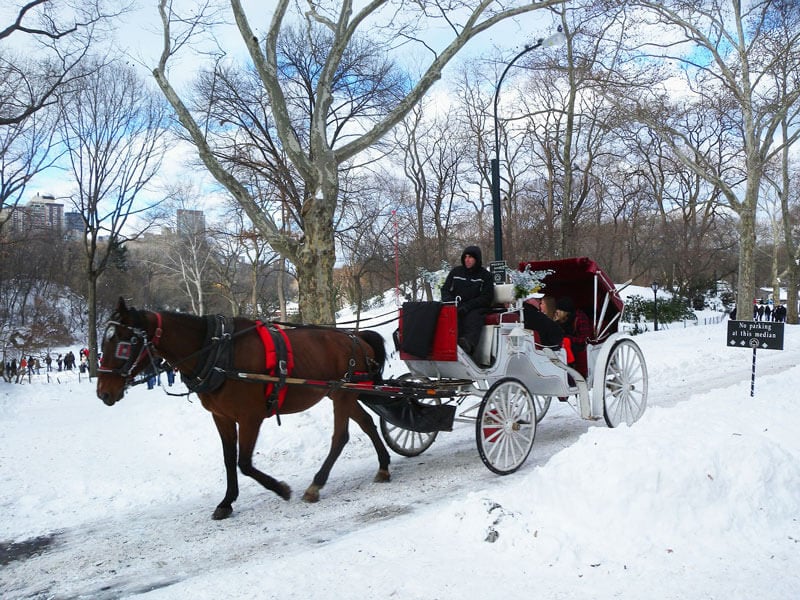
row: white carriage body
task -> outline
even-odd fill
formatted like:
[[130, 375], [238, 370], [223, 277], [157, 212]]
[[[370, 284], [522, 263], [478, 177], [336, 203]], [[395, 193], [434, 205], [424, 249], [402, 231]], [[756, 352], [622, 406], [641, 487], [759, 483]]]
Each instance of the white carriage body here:
[[[576, 346], [568, 366], [566, 349], [538, 345], [536, 332], [525, 328], [523, 301], [514, 299], [511, 285], [495, 286], [495, 308], [487, 318], [475, 351], [470, 355], [456, 343], [458, 335], [457, 310], [455, 303], [404, 303], [396, 342], [410, 373], [402, 377], [424, 389], [440, 387], [446, 382], [451, 393], [439, 395], [430, 402], [438, 405], [444, 397], [462, 408], [452, 419], [475, 422], [478, 452], [486, 466], [494, 472], [503, 475], [513, 472], [523, 464], [532, 448], [538, 421], [545, 415], [553, 398], [568, 401], [584, 419], [604, 419], [610, 427], [636, 422], [645, 410], [647, 395], [647, 373], [642, 353], [631, 337], [617, 330], [625, 306], [614, 285], [592, 260], [585, 258], [521, 263], [518, 268], [549, 272], [544, 278], [545, 292], [555, 298], [570, 297], [576, 307], [587, 313], [592, 325], [592, 334], [584, 348]], [[400, 423], [389, 424], [382, 417], [381, 428], [388, 445], [402, 456], [416, 456], [431, 446], [437, 431], [404, 429]], [[478, 401], [463, 406], [461, 401], [470, 396], [478, 397]], [[532, 326], [539, 318], [530, 314]]]
[[[595, 378], [602, 378], [612, 349], [623, 339], [636, 346], [629, 335], [616, 330], [625, 306], [611, 280], [588, 258], [526, 263], [536, 270], [550, 270], [553, 274], [545, 278], [545, 291], [583, 299], [581, 309], [591, 316], [593, 335], [586, 347], [586, 370], [584, 375], [566, 364], [566, 351], [562, 348], [555, 350], [537, 344], [535, 332], [524, 328], [521, 301], [513, 298], [513, 287], [509, 284], [495, 286], [495, 323], [485, 325], [475, 351], [470, 355], [455, 343], [456, 332], [452, 327], [449, 332], [437, 331], [436, 336], [452, 335], [449, 345], [455, 348], [457, 355], [449, 354], [445, 360], [435, 354], [424, 359], [401, 354], [412, 375], [432, 379], [471, 379], [474, 395], [481, 395], [500, 379], [512, 377], [524, 383], [532, 394], [560, 398], [576, 396], [580, 417], [590, 419], [602, 418], [604, 409], [604, 385], [595, 383]], [[569, 274], [569, 281], [565, 282], [564, 272]], [[646, 386], [646, 373], [642, 385]], [[586, 299], [592, 299], [589, 307]]]

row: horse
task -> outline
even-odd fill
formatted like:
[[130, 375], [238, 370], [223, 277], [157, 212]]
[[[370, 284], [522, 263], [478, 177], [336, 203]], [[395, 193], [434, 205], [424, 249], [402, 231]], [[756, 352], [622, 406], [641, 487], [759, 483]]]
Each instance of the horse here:
[[[252, 457], [262, 422], [266, 417], [304, 412], [326, 396], [332, 400], [334, 420], [332, 439], [328, 455], [302, 497], [305, 502], [317, 502], [334, 464], [349, 439], [348, 425], [351, 418], [370, 439], [376, 451], [379, 467], [373, 481], [388, 482], [390, 457], [371, 416], [358, 401], [358, 391], [338, 384], [355, 378], [355, 374], [379, 379], [386, 359], [383, 336], [373, 331], [352, 331], [326, 327], [304, 326], [280, 328], [294, 361], [291, 381], [281, 388], [282, 402], [266, 396], [268, 385], [263, 380], [282, 380], [267, 374], [264, 338], [257, 332], [260, 322], [242, 318], [226, 319], [220, 316], [201, 316], [169, 311], [154, 312], [126, 306], [125, 300], [120, 298], [106, 328], [102, 343], [102, 359], [98, 371], [96, 394], [106, 405], [112, 406], [123, 398], [126, 390], [157, 370], [157, 364], [162, 360], [179, 371], [190, 390], [196, 393], [205, 409], [211, 413], [222, 442], [227, 485], [224, 497], [213, 512], [212, 518], [217, 520], [229, 517], [239, 493], [237, 469], [287, 501], [291, 498], [291, 486], [257, 469], [253, 464]], [[238, 373], [268, 375], [261, 380], [239, 380]], [[302, 378], [311, 378], [317, 385], [293, 385]], [[219, 368], [227, 354], [229, 368]]]

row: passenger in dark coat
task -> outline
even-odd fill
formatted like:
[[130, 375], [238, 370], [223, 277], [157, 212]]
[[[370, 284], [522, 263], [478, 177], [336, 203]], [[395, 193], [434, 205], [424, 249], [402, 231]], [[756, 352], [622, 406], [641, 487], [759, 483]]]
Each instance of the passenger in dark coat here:
[[585, 352], [588, 341], [593, 336], [593, 328], [591, 322], [585, 312], [576, 308], [572, 299], [568, 297], [562, 297], [557, 300], [555, 319], [562, 327], [565, 337], [569, 342], [568, 354], [572, 354], [574, 358], [569, 364], [586, 377], [588, 373], [587, 357]]
[[482, 254], [479, 246], [467, 246], [461, 254], [461, 265], [452, 269], [448, 275], [441, 290], [441, 298], [443, 302], [457, 302], [458, 318], [458, 343], [467, 352], [471, 354], [475, 349], [479, 340], [484, 320], [484, 316], [493, 302], [494, 288], [494, 282], [491, 274], [482, 265]]
[[539, 345], [557, 349], [561, 347], [564, 333], [560, 325], [554, 319], [555, 315], [556, 299], [551, 296], [544, 296], [540, 301], [532, 300], [526, 301], [523, 305], [523, 312], [524, 328], [538, 332]]

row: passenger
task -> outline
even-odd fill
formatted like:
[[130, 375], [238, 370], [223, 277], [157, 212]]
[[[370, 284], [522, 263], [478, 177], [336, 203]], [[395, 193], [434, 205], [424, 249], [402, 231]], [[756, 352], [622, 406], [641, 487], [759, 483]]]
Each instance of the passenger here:
[[458, 321], [458, 343], [469, 355], [475, 350], [483, 327], [484, 317], [493, 302], [494, 284], [492, 276], [482, 265], [482, 254], [479, 246], [467, 246], [461, 254], [461, 265], [453, 268], [448, 275], [441, 289], [441, 298], [443, 302], [457, 301]]
[[573, 300], [569, 297], [560, 297], [556, 303], [555, 320], [560, 324], [564, 335], [569, 341], [571, 352], [575, 356], [574, 367], [585, 376], [587, 375], [586, 361], [584, 352], [588, 341], [593, 336], [593, 329], [588, 316], [581, 309], [576, 309]]
[[554, 348], [560, 348], [565, 334], [559, 324], [555, 321], [556, 301], [554, 297], [550, 296], [545, 296], [538, 301], [532, 300], [526, 301], [523, 305], [523, 320], [525, 328], [537, 332], [539, 339], [539, 346], [544, 346]]

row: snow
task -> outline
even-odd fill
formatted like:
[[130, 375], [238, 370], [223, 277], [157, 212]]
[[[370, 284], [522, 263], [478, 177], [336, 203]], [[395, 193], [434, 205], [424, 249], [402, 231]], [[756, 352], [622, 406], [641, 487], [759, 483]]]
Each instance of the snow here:
[[[726, 347], [726, 323], [671, 328], [636, 336], [649, 368], [649, 408], [634, 426], [609, 429], [602, 422], [582, 421], [569, 404], [556, 401], [540, 424], [532, 454], [520, 471], [502, 478], [491, 473], [479, 459], [472, 426], [457, 423], [453, 432], [441, 433], [431, 448], [416, 458], [392, 457], [392, 482], [372, 483], [378, 464], [367, 438], [355, 427], [318, 504], [304, 504], [300, 498], [326, 454], [331, 432], [330, 405], [326, 400], [303, 414], [265, 421], [254, 460], [257, 466], [292, 485], [294, 495], [288, 503], [242, 476], [232, 518], [214, 522], [209, 517], [225, 491], [221, 449], [211, 418], [196, 400], [168, 396], [163, 389], [132, 388], [120, 404], [108, 409], [94, 395], [94, 383], [73, 373], [42, 374], [21, 385], [0, 383], [0, 563], [1, 598], [145, 598], [149, 599], [244, 598], [306, 599], [311, 597], [416, 599], [528, 597], [571, 600], [589, 598], [759, 598], [763, 600], [797, 598], [800, 590], [800, 410], [793, 388], [800, 379], [800, 327], [786, 325], [784, 351], [758, 351], [754, 397], [750, 396], [753, 351]], [[403, 373], [405, 365], [393, 356], [390, 375]]]

